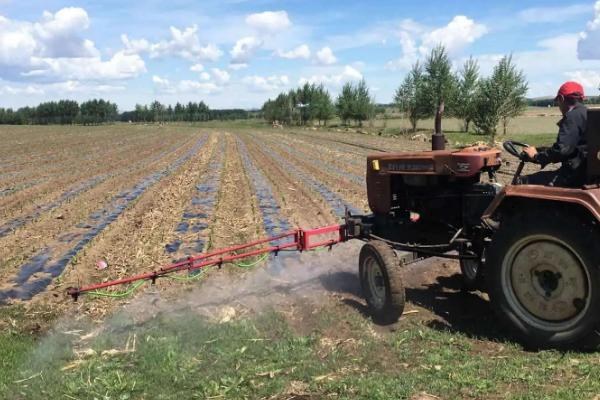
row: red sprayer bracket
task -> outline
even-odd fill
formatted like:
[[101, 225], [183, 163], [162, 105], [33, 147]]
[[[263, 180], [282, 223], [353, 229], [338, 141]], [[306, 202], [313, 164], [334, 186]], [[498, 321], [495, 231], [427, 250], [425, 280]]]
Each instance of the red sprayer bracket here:
[[[329, 247], [349, 239], [345, 225], [334, 225], [309, 230], [299, 229], [272, 237], [262, 239], [247, 243], [189, 257], [184, 260], [162, 267], [157, 270], [120, 279], [75, 288], [71, 287], [67, 289], [67, 293], [76, 301], [80, 295], [96, 290], [143, 280], [150, 280], [153, 284], [162, 276], [186, 270], [191, 271], [198, 270], [210, 266], [219, 266], [226, 263], [263, 254], [273, 253], [277, 255], [279, 251], [285, 250], [302, 251], [323, 247]], [[273, 245], [269, 243], [283, 241], [283, 244]], [[258, 249], [248, 250], [248, 248], [264, 245]], [[323, 235], [330, 238], [323, 239]]]

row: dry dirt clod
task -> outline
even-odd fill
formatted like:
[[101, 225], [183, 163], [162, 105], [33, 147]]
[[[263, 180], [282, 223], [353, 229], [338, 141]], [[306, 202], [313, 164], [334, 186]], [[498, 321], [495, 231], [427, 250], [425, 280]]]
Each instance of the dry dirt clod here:
[[235, 318], [237, 313], [235, 309], [233, 307], [229, 306], [224, 306], [219, 310], [217, 318], [220, 324], [221, 323], [226, 323], [231, 321]]

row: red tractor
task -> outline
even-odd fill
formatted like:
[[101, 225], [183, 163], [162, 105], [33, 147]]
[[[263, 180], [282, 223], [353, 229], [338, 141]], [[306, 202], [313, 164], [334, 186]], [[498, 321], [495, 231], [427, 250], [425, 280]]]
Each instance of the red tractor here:
[[347, 214], [345, 224], [311, 229], [297, 229], [269, 238], [197, 255], [140, 275], [79, 287], [68, 288], [67, 293], [76, 300], [82, 294], [104, 288], [145, 280], [153, 282], [165, 275], [186, 271], [193, 271], [267, 253], [277, 254], [281, 251], [304, 251], [353, 239], [365, 241], [359, 256], [359, 277], [367, 303], [375, 319], [382, 323], [393, 323], [402, 315], [405, 299], [402, 265], [432, 256], [458, 259], [466, 287], [487, 292], [493, 308], [502, 322], [523, 341], [534, 347], [595, 347], [600, 344], [600, 150], [600, 109], [588, 111], [587, 141], [588, 145], [587, 184], [578, 188], [562, 188], [519, 184], [519, 177], [528, 159], [521, 150], [526, 144], [509, 141], [504, 143], [505, 150], [521, 160], [511, 185], [497, 184], [496, 175], [502, 164], [500, 150], [483, 147], [473, 147], [455, 151], [443, 151], [443, 135], [434, 135], [432, 151], [413, 153], [379, 153], [367, 157], [367, 189], [371, 215], [356, 216]]
[[402, 264], [433, 256], [459, 259], [465, 285], [470, 289], [479, 289], [488, 293], [492, 307], [505, 325], [524, 342], [536, 347], [596, 347], [600, 342], [600, 153], [600, 109], [588, 111], [588, 183], [580, 188], [563, 188], [517, 184], [527, 158], [520, 149], [526, 144], [508, 141], [503, 144], [508, 152], [521, 160], [511, 185], [503, 186], [496, 182], [496, 172], [501, 166], [500, 150], [481, 147], [474, 147], [456, 151], [437, 150], [418, 153], [382, 153], [369, 156], [367, 160], [367, 183], [369, 204], [373, 214], [368, 216], [348, 216], [346, 223], [348, 236], [367, 241], [360, 252], [359, 275], [366, 300], [374, 316], [383, 323], [395, 322], [402, 313], [405, 299], [402, 277]]

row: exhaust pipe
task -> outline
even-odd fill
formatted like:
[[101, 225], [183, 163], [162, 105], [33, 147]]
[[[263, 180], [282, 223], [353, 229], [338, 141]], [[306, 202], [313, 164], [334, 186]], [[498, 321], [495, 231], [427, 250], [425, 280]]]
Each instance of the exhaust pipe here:
[[433, 133], [432, 136], [432, 149], [433, 151], [440, 150], [445, 150], [445, 138], [444, 134], [440, 133]]

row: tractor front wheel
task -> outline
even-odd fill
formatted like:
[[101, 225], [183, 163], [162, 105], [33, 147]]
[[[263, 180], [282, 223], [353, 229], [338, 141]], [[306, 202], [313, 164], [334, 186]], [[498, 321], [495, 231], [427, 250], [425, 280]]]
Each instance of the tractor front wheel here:
[[392, 248], [384, 242], [375, 240], [369, 242], [362, 247], [359, 258], [359, 276], [363, 294], [375, 322], [384, 325], [392, 324], [398, 320], [403, 313], [405, 301], [405, 292], [401, 273], [402, 265], [400, 260]]
[[463, 287], [468, 291], [484, 290], [483, 265], [482, 259], [463, 259], [459, 260], [461, 272], [463, 280]]
[[486, 280], [491, 303], [499, 317], [517, 337], [530, 346], [536, 348], [556, 347], [561, 348], [580, 347], [596, 347], [600, 342], [599, 330], [600, 326], [600, 257], [596, 246], [600, 241], [600, 235], [596, 226], [555, 210], [543, 214], [517, 215], [501, 222], [501, 228], [494, 234], [486, 259]]

